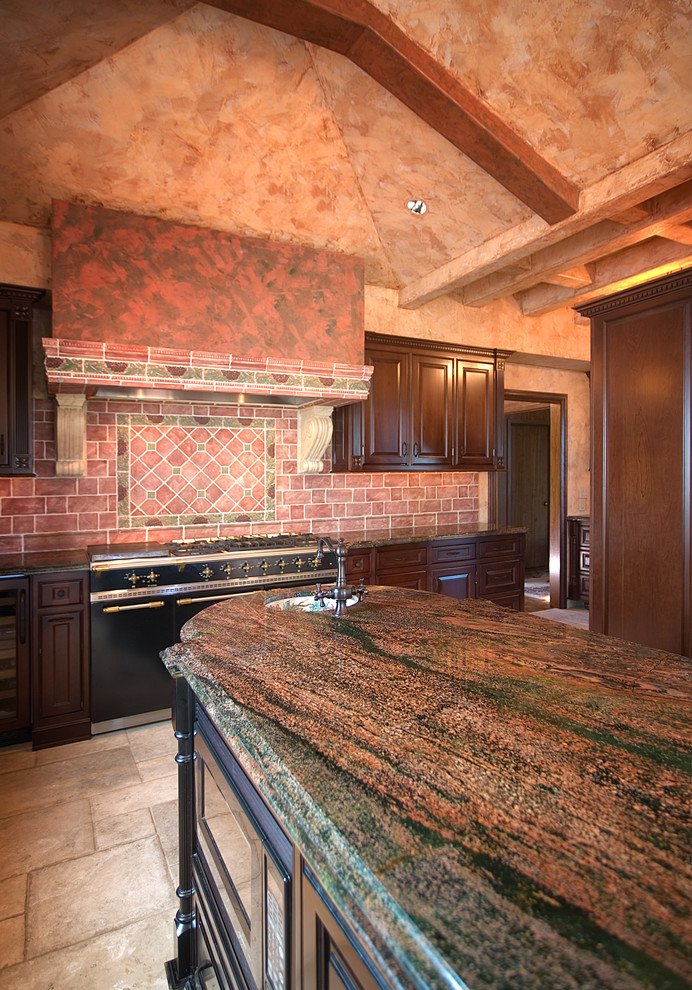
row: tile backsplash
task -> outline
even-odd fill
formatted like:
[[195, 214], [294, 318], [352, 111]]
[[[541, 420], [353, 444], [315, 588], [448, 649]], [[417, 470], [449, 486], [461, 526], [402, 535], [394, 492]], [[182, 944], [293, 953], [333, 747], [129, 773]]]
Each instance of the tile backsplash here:
[[101, 542], [123, 542], [259, 532], [309, 531], [337, 536], [342, 532], [385, 533], [403, 529], [461, 525], [478, 520], [478, 476], [474, 473], [440, 472], [387, 472], [297, 475], [297, 418], [295, 409], [205, 404], [188, 400], [162, 403], [91, 398], [87, 405], [87, 474], [82, 478], [55, 477], [55, 401], [35, 398], [35, 478], [0, 478], [0, 552], [74, 548]]

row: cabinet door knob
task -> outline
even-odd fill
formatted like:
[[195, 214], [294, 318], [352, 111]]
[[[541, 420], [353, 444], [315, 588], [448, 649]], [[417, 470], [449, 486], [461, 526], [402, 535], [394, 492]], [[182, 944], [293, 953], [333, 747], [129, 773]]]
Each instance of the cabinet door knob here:
[[406, 458], [408, 451], [408, 445], [406, 441], [405, 440], [402, 444], [402, 456]]
[[419, 447], [417, 442], [415, 442], [414, 445], [413, 451], [413, 455], [416, 459], [419, 455]]

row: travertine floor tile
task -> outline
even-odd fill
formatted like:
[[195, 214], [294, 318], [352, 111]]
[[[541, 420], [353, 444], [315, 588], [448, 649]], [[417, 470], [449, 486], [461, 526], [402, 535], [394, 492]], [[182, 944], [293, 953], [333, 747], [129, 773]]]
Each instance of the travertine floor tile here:
[[[24, 949], [24, 935], [25, 921], [23, 914], [0, 921], [0, 970], [13, 965], [22, 961]], [[4, 978], [0, 975], [0, 984], [8, 987], [14, 985], [6, 983]]]
[[137, 762], [137, 766], [141, 779], [145, 781], [172, 775], [177, 775], [178, 767], [172, 754]]
[[31, 876], [28, 896], [26, 956], [31, 958], [124, 926], [152, 914], [168, 910], [175, 914], [176, 898], [158, 837], [153, 837], [95, 853], [77, 860], [39, 870]]
[[51, 808], [49, 813], [42, 814], [31, 811], [0, 820], [0, 878], [14, 877], [53, 864], [83, 856], [94, 850], [93, 829], [89, 805], [86, 800], [60, 803]]
[[27, 879], [27, 875], [24, 874], [0, 880], [0, 920], [21, 914], [23, 915], [25, 910]]
[[160, 839], [173, 881], [176, 886], [179, 879], [179, 872], [178, 851], [179, 847], [178, 824], [178, 806], [177, 801], [171, 801], [152, 807], [151, 812], [159, 839]]
[[94, 831], [96, 848], [102, 850], [150, 836], [155, 834], [154, 823], [149, 808], [143, 808], [124, 814], [102, 819], [94, 823]]
[[139, 727], [127, 730], [127, 736], [135, 761], [139, 762], [169, 755], [173, 757], [177, 750], [177, 743], [170, 720], [150, 726]]
[[97, 795], [92, 802], [93, 816], [95, 821], [147, 807], [151, 807], [177, 798], [177, 778], [175, 774], [126, 787], [121, 787], [115, 790]]
[[104, 752], [98, 752], [6, 774], [1, 779], [0, 816], [15, 815], [31, 808], [39, 808], [53, 803], [57, 804], [124, 787], [140, 780], [138, 773], [129, 748], [119, 748]]
[[[16, 771], [32, 767], [36, 764], [37, 753], [31, 751], [29, 743], [13, 747], [0, 748], [0, 774], [10, 773]], [[4, 783], [0, 783], [0, 791], [4, 787]]]
[[3, 971], [0, 977], [0, 986], [7, 990], [101, 990], [167, 990], [164, 963], [174, 957], [174, 935], [173, 914], [163, 911], [137, 922], [79, 944], [59, 949]]
[[37, 765], [59, 762], [80, 756], [107, 751], [120, 748], [127, 748], [128, 742], [126, 733], [122, 731], [94, 736], [90, 739], [41, 750], [35, 753]]

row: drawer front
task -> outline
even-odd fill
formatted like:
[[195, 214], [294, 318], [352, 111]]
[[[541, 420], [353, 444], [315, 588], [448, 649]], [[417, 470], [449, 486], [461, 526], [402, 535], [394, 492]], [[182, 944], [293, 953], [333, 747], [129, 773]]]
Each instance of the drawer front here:
[[369, 551], [357, 551], [348, 554], [346, 565], [346, 573], [349, 578], [361, 578], [366, 579], [370, 576], [371, 570], [371, 552]]
[[403, 546], [377, 549], [376, 566], [376, 572], [379, 576], [381, 571], [396, 570], [406, 568], [427, 567], [427, 546]]
[[59, 580], [38, 581], [38, 608], [70, 606], [81, 604], [83, 600], [83, 590], [84, 585], [81, 579], [75, 578], [67, 578]]
[[461, 562], [475, 559], [476, 555], [476, 548], [474, 542], [454, 545], [440, 546], [433, 544], [431, 548], [431, 563], [438, 564]]
[[590, 526], [582, 524], [581, 531], [581, 547], [590, 547]]
[[391, 586], [415, 590], [428, 591], [428, 583], [427, 570], [411, 571], [408, 570], [400, 572], [392, 571], [378, 578], [378, 585]]
[[521, 560], [515, 561], [503, 561], [496, 564], [481, 564], [479, 570], [479, 593], [481, 597], [491, 596], [496, 593], [501, 592], [521, 591], [523, 568]]
[[503, 558], [521, 556], [522, 536], [509, 536], [498, 539], [479, 542], [478, 555], [480, 560]]
[[523, 596], [519, 593], [498, 593], [494, 595], [488, 596], [487, 600], [497, 605], [519, 612], [523, 610]]
[[590, 567], [590, 550], [582, 550], [580, 553], [580, 571], [584, 571], [588, 572]]

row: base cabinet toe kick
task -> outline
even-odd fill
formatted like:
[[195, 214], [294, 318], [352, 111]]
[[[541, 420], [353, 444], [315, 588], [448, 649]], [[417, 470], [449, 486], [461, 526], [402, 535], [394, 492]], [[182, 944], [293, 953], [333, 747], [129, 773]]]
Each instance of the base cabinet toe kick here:
[[318, 878], [280, 826], [182, 677], [174, 676], [175, 693], [174, 726], [178, 741], [179, 793], [179, 907], [175, 920], [176, 957], [165, 964], [170, 990], [313, 990], [387, 990], [390, 985], [338, 912]]

